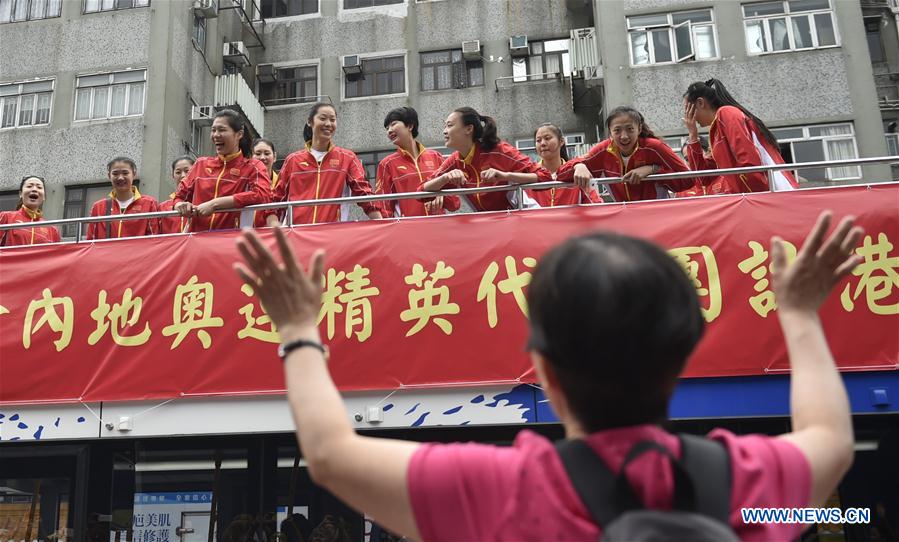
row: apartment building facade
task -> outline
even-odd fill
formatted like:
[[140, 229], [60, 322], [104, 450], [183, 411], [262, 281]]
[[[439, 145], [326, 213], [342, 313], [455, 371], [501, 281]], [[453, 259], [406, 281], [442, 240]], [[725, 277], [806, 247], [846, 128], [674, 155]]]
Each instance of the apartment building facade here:
[[[501, 136], [528, 152], [536, 125], [550, 121], [562, 127], [576, 152], [603, 137], [603, 114], [613, 107], [627, 103], [641, 110], [656, 132], [677, 148], [686, 132], [680, 121], [682, 94], [690, 82], [716, 77], [775, 130], [787, 160], [806, 161], [884, 155], [899, 144], [889, 133], [895, 116], [895, 74], [899, 48], [895, 31], [895, 1], [797, 0], [746, 2], [695, 0], [557, 1], [495, 0], [0, 0], [0, 196], [4, 210], [14, 204], [18, 179], [29, 173], [47, 178], [46, 217], [81, 217], [106, 192], [105, 163], [115, 155], [133, 156], [139, 165], [140, 190], [165, 199], [173, 188], [168, 165], [179, 154], [209, 154], [208, 119], [217, 108], [236, 107], [247, 117], [253, 133], [273, 140], [281, 158], [303, 146], [302, 129], [311, 101], [331, 101], [339, 112], [337, 144], [357, 151], [372, 178], [378, 160], [393, 150], [382, 129], [383, 116], [393, 107], [409, 104], [420, 112], [422, 143], [442, 147], [442, 121], [456, 106], [469, 105], [497, 119]], [[888, 166], [803, 171], [802, 176], [814, 183], [890, 179]], [[881, 26], [874, 32], [875, 13]]]

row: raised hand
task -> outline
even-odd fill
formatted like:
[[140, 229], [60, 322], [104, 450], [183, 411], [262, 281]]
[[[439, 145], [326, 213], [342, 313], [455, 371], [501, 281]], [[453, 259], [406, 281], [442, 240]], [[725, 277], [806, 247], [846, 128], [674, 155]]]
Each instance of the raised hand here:
[[787, 312], [816, 313], [837, 282], [847, 275], [853, 268], [861, 262], [861, 257], [855, 254], [855, 249], [863, 232], [861, 227], [853, 226], [854, 217], [850, 216], [844, 217], [829, 238], [824, 239], [832, 218], [831, 211], [823, 211], [819, 217], [813, 229], [806, 239], [796, 258], [791, 264], [787, 264], [782, 239], [776, 236], [771, 238], [772, 266], [772, 287], [775, 294], [779, 313]]
[[289, 336], [305, 328], [315, 328], [321, 303], [322, 287], [321, 283], [324, 261], [324, 250], [318, 250], [313, 254], [307, 273], [298, 265], [294, 254], [281, 228], [273, 228], [283, 263], [279, 264], [270, 250], [264, 246], [256, 233], [251, 230], [245, 230], [237, 241], [237, 247], [243, 258], [245, 263], [235, 263], [233, 267], [236, 272], [245, 283], [251, 286], [266, 312], [284, 340]]

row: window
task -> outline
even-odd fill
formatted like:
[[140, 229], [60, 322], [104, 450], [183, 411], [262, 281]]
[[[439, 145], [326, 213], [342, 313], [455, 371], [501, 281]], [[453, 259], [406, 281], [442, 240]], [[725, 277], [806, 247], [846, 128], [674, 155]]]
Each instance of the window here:
[[881, 37], [881, 28], [882, 18], [880, 15], [871, 17], [864, 17], [864, 24], [866, 32], [866, 38], [871, 57], [872, 62], [877, 63], [886, 61], [885, 53]]
[[784, 51], [834, 46], [838, 45], [838, 36], [832, 7], [829, 0], [788, 0], [747, 4], [743, 5], [745, 35], [748, 53], [753, 55]]
[[32, 126], [49, 125], [50, 119], [54, 81], [53, 79], [23, 83], [0, 84], [0, 129]]
[[140, 7], [145, 7], [149, 5], [149, 0], [84, 0], [84, 13], [89, 13], [110, 11]]
[[274, 18], [309, 14], [313, 14], [319, 12], [319, 0], [261, 0], [261, 14], [263, 18]]
[[715, 31], [712, 9], [627, 17], [631, 58], [631, 65], [636, 66], [643, 65], [676, 63], [691, 60], [706, 60], [718, 57]]
[[[582, 133], [576, 133], [574, 134], [565, 134], [565, 141], [569, 157], [572, 158], [579, 156], [580, 152], [586, 146], [585, 141], [585, 135]], [[516, 148], [535, 162], [540, 160], [540, 156], [536, 153], [535, 140], [533, 137], [528, 139], [517, 139], [515, 142]]]
[[[88, 216], [90, 209], [94, 202], [107, 197], [111, 189], [109, 182], [86, 185], [67, 186], [65, 189], [65, 198], [63, 218], [78, 218]], [[63, 237], [75, 237], [77, 230], [77, 225], [74, 224], [64, 225], [61, 232]], [[86, 233], [86, 225], [82, 225], [82, 234]], [[133, 186], [138, 186], [139, 182], [136, 178]]]
[[521, 82], [557, 78], [560, 74], [563, 76], [571, 74], [570, 58], [568, 50], [569, 40], [564, 38], [560, 39], [541, 41], [534, 41], [529, 43], [529, 56], [525, 58], [513, 58], [512, 65], [514, 82]]
[[23, 21], [59, 17], [61, 12], [61, 0], [0, 0], [0, 23], [18, 22]]
[[484, 86], [484, 68], [482, 60], [471, 61], [463, 59], [461, 49], [428, 52], [420, 54], [421, 74], [421, 83], [423, 91]]
[[318, 65], [308, 65], [306, 66], [282, 67], [275, 70], [275, 81], [270, 83], [260, 83], [260, 98], [263, 104], [268, 106], [307, 102], [316, 99], [318, 95]]
[[129, 71], [76, 77], [75, 121], [80, 121], [142, 115], [144, 107], [144, 100], [146, 80], [146, 70]]
[[8, 191], [0, 192], [0, 212], [8, 211], [12, 211], [17, 209], [19, 198], [19, 192], [14, 190], [12, 191]]
[[376, 179], [377, 167], [381, 160], [382, 160], [394, 152], [394, 149], [380, 151], [364, 152], [355, 153], [361, 161], [366, 173], [366, 178], [373, 188], [375, 187]]
[[345, 78], [345, 98], [349, 98], [396, 94], [405, 93], [405, 55], [361, 59], [362, 74], [354, 79]]
[[343, 9], [354, 9], [389, 5], [394, 4], [403, 4], [405, 0], [343, 0]]
[[[775, 128], [771, 130], [778, 139], [781, 153], [785, 161], [794, 163], [854, 159], [858, 157], [853, 125], [849, 122], [840, 124], [806, 126], [804, 127]], [[861, 178], [861, 172], [858, 166], [836, 167], [798, 170], [798, 174], [805, 179], [811, 181], [835, 181]]]
[[887, 133], [885, 135], [887, 143], [888, 155], [891, 156], [899, 156], [899, 133]]
[[207, 18], [194, 15], [193, 35], [193, 39], [199, 51], [205, 54], [206, 47], [207, 25]]

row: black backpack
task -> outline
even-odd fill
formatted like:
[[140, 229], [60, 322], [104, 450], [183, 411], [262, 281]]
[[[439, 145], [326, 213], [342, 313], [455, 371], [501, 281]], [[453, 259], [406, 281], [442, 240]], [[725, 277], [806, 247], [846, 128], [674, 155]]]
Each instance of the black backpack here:
[[[654, 542], [658, 541], [723, 542], [739, 540], [729, 525], [731, 483], [730, 460], [724, 444], [691, 435], [679, 435], [682, 453], [680, 462], [664, 447], [653, 441], [642, 441], [635, 444], [626, 455], [620, 471], [615, 475], [584, 440], [565, 440], [555, 445], [575, 489], [594, 521], [602, 530], [601, 541]], [[625, 467], [648, 450], [664, 454], [670, 461], [674, 478], [674, 491], [671, 510], [650, 510], [645, 508], [633, 491], [625, 474]]]

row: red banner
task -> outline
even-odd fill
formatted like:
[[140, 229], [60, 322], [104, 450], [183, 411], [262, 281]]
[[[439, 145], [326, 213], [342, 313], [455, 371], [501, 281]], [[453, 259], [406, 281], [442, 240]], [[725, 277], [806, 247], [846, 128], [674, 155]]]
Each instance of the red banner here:
[[[776, 233], [798, 247], [821, 209], [833, 209], [838, 217], [852, 212], [867, 232], [858, 251], [865, 260], [828, 300], [821, 315], [841, 370], [895, 370], [899, 361], [899, 184], [553, 209], [299, 227], [288, 234], [304, 263], [315, 247], [327, 248], [326, 283], [320, 321], [322, 335], [331, 348], [331, 372], [342, 390], [394, 389], [405, 386], [442, 386], [534, 380], [523, 346], [527, 335], [525, 293], [532, 269], [545, 249], [574, 234], [602, 228], [650, 238], [668, 248], [695, 282], [708, 328], [686, 371], [686, 377], [753, 375], [786, 371], [788, 366], [769, 282], [769, 238]], [[277, 337], [262, 310], [230, 268], [237, 256], [234, 231], [190, 236], [145, 238], [90, 244], [22, 248], [0, 251], [0, 403], [150, 399], [212, 394], [257, 394], [283, 391], [283, 377], [275, 352]]]

